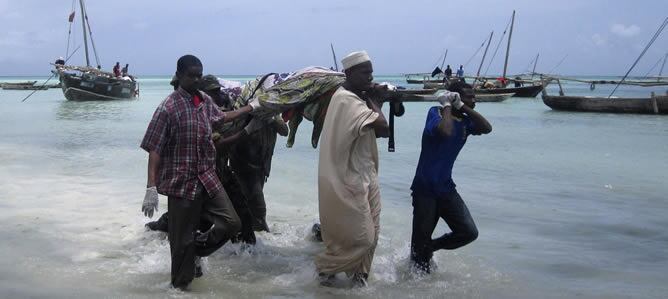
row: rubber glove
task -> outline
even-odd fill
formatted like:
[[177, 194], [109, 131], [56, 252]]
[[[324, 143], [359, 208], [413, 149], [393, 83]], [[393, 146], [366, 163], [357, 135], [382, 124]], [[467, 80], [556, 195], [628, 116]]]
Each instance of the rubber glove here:
[[155, 187], [157, 186], [147, 187], [143, 203], [142, 204], [142, 211], [146, 217], [152, 218], [154, 211], [158, 211], [158, 201], [159, 203], [157, 188]]
[[250, 101], [249, 101], [248, 105], [250, 105], [254, 111], [261, 107], [261, 105], [259, 99], [260, 98], [254, 98]]

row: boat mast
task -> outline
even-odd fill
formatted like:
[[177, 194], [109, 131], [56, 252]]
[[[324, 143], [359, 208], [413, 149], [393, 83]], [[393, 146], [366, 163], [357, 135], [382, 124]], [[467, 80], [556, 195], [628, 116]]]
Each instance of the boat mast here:
[[83, 2], [83, 0], [79, 0], [80, 4], [82, 19], [82, 24], [84, 43], [85, 48], [86, 66], [88, 67], [90, 66], [89, 55], [88, 51], [87, 36], [86, 25], [85, 16], [85, 12]]
[[535, 59], [534, 64], [532, 71], [531, 79], [533, 79], [535, 72], [536, 67], [539, 56], [539, 53], [538, 53]]
[[513, 10], [512, 18], [511, 20], [511, 24], [508, 41], [507, 46], [506, 54], [505, 59], [503, 73], [502, 78], [504, 78], [506, 77], [508, 61], [510, 48], [511, 41], [513, 30], [515, 14], [515, 10]]
[[493, 35], [493, 30], [490, 34], [489, 41], [488, 39], [487, 45], [484, 52], [481, 62], [477, 71], [476, 76], [473, 82], [472, 86], [474, 87], [475, 84], [478, 79], [481, 69], [485, 59], [486, 54], [490, 45]]
[[447, 56], [448, 52], [448, 48], [447, 50], [446, 48], [444, 56], [442, 62], [441, 67], [442, 71], [445, 63], [445, 60]]
[[331, 44], [330, 42], [330, 47], [332, 52], [333, 58], [335, 65], [335, 69], [338, 73], [338, 70], [339, 72], [338, 65], [335, 53], [333, 46], [332, 42]]

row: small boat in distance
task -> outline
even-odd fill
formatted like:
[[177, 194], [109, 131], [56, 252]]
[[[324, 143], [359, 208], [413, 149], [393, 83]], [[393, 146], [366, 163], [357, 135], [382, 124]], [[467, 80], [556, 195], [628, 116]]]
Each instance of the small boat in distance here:
[[[562, 111], [583, 112], [618, 113], [653, 114], [668, 114], [668, 92], [664, 95], [655, 95], [653, 92], [650, 97], [644, 98], [630, 98], [579, 96], [565, 96], [560, 83], [557, 78], [560, 89], [560, 95], [556, 96], [548, 95], [544, 88], [542, 94], [543, 102], [549, 107], [554, 110]], [[545, 85], [551, 81], [547, 80]]]
[[543, 102], [549, 107], [554, 110], [564, 111], [583, 112], [623, 113], [650, 114], [668, 114], [668, 94], [663, 96], [654, 96], [647, 98], [614, 98], [598, 97], [576, 96], [555, 96], [543, 95]]
[[515, 94], [511, 92], [509, 93], [487, 94], [478, 94], [476, 90], [475, 93], [475, 101], [479, 103], [482, 102], [501, 102], [506, 100], [511, 97], [515, 96]]
[[23, 82], [15, 82], [7, 83], [9, 82], [0, 83], [0, 87], [4, 90], [46, 90], [50, 88], [59, 88], [61, 84], [46, 84], [46, 83], [39, 85], [35, 85], [37, 81], [27, 81]]
[[16, 88], [33, 86], [37, 81], [25, 81], [23, 82], [6, 82], [0, 83], [0, 88], [7, 89], [12, 89]]
[[[400, 94], [400, 101], [405, 102], [437, 102], [438, 96], [431, 90], [417, 90], [414, 92], [411, 90], [399, 90], [396, 92]], [[483, 102], [501, 102], [506, 100], [514, 95], [513, 93], [506, 93], [504, 94], [492, 94], [480, 95], [476, 94], [476, 102], [482, 103]]]
[[[515, 97], [534, 98], [543, 90], [543, 85], [535, 85], [523, 86], [519, 87], [497, 88], [477, 88], [473, 90], [477, 97], [484, 95], [498, 95], [511, 94]], [[442, 83], [424, 83], [423, 87], [426, 89], [445, 89], [444, 84]]]
[[[130, 99], [134, 99], [138, 93], [138, 86], [135, 77], [128, 74], [122, 74], [122, 75], [101, 71], [101, 67], [92, 37], [90, 37], [98, 68], [91, 67], [88, 48], [88, 39], [90, 31], [90, 27], [84, 1], [79, 0], [83, 31], [83, 37], [86, 62], [86, 66], [78, 66], [59, 64], [55, 64], [56, 69], [65, 98], [72, 101], [86, 101], [93, 100], [100, 101]], [[69, 20], [70, 26], [74, 19], [74, 12], [71, 12]]]

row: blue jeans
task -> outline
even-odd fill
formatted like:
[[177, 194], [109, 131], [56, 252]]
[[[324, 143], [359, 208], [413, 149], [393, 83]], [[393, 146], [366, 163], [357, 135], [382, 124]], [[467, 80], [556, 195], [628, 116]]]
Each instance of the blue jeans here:
[[[450, 250], [458, 248], [470, 243], [476, 239], [478, 235], [478, 231], [467, 207], [456, 190], [444, 196], [426, 196], [413, 194], [413, 220], [411, 246], [411, 260], [418, 269], [427, 273], [431, 272], [429, 262], [433, 256], [433, 252], [437, 250], [444, 249]], [[451, 232], [447, 233], [436, 239], [432, 239], [433, 232], [438, 222], [439, 218], [442, 218], [450, 228]]]

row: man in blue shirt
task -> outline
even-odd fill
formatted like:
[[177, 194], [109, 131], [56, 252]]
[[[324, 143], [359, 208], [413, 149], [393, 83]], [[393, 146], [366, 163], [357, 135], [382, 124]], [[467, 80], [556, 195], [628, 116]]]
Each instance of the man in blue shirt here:
[[[430, 261], [434, 251], [442, 249], [456, 249], [469, 243], [477, 238], [478, 232], [475, 224], [464, 202], [456, 190], [456, 186], [451, 177], [453, 165], [468, 136], [486, 134], [492, 131], [490, 123], [480, 114], [473, 110], [475, 106], [475, 96], [470, 85], [456, 80], [450, 87], [450, 91], [439, 97], [440, 107], [436, 106], [429, 110], [422, 138], [422, 148], [415, 176], [411, 187], [413, 200], [413, 227], [411, 245], [411, 260], [416, 269], [426, 273], [430, 272]], [[432, 240], [432, 234], [440, 217], [450, 226], [451, 232]]]

